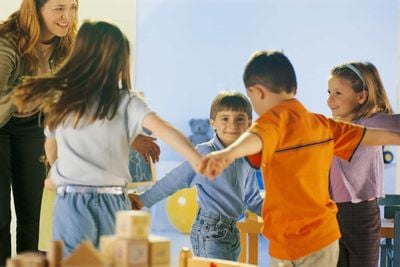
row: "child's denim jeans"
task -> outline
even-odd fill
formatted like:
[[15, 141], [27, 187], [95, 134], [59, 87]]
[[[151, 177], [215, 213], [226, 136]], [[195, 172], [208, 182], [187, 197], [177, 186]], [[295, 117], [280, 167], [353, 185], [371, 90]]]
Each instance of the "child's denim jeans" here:
[[194, 255], [197, 256], [202, 257], [237, 261], [240, 253], [240, 239], [239, 230], [237, 229], [235, 220], [203, 209], [199, 209], [196, 219], [192, 227], [190, 238]]
[[[58, 189], [54, 207], [53, 228], [53, 240], [64, 240], [64, 256], [68, 256], [83, 240], [91, 241], [95, 246], [99, 246], [99, 239], [101, 235], [110, 235], [115, 233], [115, 212], [122, 210], [127, 210], [131, 209], [130, 203], [126, 194], [123, 189], [114, 190], [111, 188], [110, 192], [99, 192], [100, 187], [78, 186], [65, 186]], [[63, 188], [68, 188], [68, 190], [63, 190]], [[107, 189], [105, 186], [101, 189]]]

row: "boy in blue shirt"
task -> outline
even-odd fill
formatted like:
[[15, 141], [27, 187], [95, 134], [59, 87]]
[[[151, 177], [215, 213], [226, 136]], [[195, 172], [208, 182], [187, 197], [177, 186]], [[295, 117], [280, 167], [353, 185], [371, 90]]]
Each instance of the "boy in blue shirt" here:
[[[140, 195], [131, 196], [133, 203], [137, 208], [150, 207], [159, 201], [171, 195], [180, 189], [192, 187], [194, 184], [197, 188], [199, 209], [194, 223], [192, 227], [190, 239], [195, 256], [237, 261], [240, 251], [240, 244], [239, 231], [236, 226], [236, 222], [246, 209], [260, 215], [263, 200], [260, 196], [255, 170], [249, 165], [245, 159], [241, 158], [236, 160], [221, 174], [219, 178], [212, 181], [207, 178], [196, 173], [186, 160], [167, 174], [148, 190]], [[200, 144], [196, 148], [200, 153], [205, 154], [225, 148], [235, 141], [251, 125], [252, 113], [252, 108], [250, 103], [244, 95], [238, 92], [224, 92], [218, 94], [212, 102], [210, 114], [210, 124], [215, 130], [215, 136], [208, 142]]]

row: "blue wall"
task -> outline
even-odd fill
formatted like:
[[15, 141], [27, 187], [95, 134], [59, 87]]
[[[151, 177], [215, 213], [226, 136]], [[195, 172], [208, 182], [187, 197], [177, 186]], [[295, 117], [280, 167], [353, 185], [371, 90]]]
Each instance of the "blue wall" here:
[[[298, 97], [310, 110], [330, 116], [329, 110], [326, 105], [327, 87], [327, 79], [330, 68], [334, 65], [352, 60], [370, 61], [376, 65], [381, 74], [384, 83], [395, 108], [397, 96], [398, 23], [399, 5], [396, 0], [338, 0], [332, 1], [310, 0], [305, 1], [283, 0], [137, 0], [136, 87], [144, 92], [149, 102], [159, 114], [174, 124], [186, 134], [190, 135], [188, 121], [193, 117], [208, 118], [210, 101], [219, 90], [232, 89], [245, 92], [241, 79], [243, 67], [252, 52], [259, 49], [282, 49], [291, 60], [297, 71], [299, 88]], [[180, 158], [162, 144], [162, 159], [172, 160]]]

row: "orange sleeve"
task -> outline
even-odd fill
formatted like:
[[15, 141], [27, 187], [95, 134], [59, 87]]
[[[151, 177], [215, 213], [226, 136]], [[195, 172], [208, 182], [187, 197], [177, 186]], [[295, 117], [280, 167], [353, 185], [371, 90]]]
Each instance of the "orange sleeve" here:
[[264, 115], [256, 120], [253, 124], [248, 130], [248, 132], [255, 134], [262, 140], [262, 151], [256, 154], [247, 156], [247, 161], [248, 159], [250, 165], [255, 168], [260, 168], [263, 162], [265, 164], [269, 162], [274, 153], [278, 142], [279, 136], [276, 124], [280, 121], [272, 116], [268, 116]]
[[334, 143], [334, 154], [342, 159], [350, 161], [356, 149], [357, 149], [361, 142], [366, 130], [366, 128], [362, 126], [349, 123], [342, 122], [338, 122], [331, 119], [329, 119], [330, 127], [333, 133]]

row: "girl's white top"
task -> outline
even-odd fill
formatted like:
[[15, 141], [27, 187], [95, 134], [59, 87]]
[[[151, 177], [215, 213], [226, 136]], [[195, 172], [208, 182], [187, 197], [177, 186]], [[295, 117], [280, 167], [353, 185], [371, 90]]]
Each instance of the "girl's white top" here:
[[88, 117], [84, 116], [77, 127], [73, 129], [73, 125], [67, 121], [64, 125], [59, 125], [55, 130], [51, 132], [46, 127], [45, 132], [46, 137], [51, 138], [55, 138], [57, 142], [57, 159], [54, 163], [51, 169], [51, 179], [58, 185], [118, 186], [125, 186], [130, 179], [128, 166], [129, 162], [129, 146], [139, 132], [143, 132], [142, 123], [145, 116], [152, 112], [144, 100], [136, 94], [125, 90], [121, 90], [120, 103], [115, 116], [111, 119], [98, 120], [91, 124], [87, 123]]

